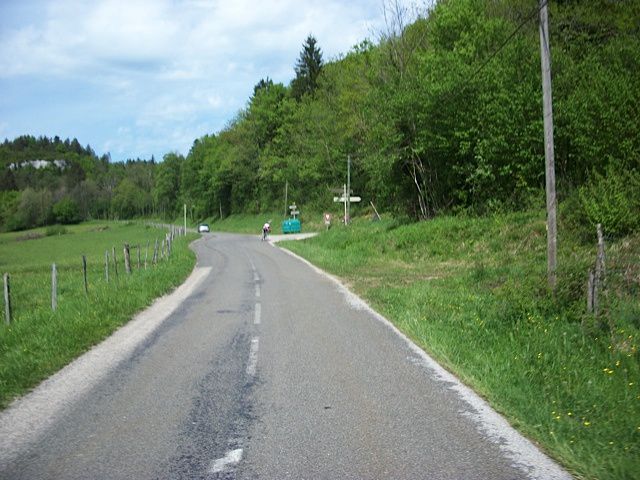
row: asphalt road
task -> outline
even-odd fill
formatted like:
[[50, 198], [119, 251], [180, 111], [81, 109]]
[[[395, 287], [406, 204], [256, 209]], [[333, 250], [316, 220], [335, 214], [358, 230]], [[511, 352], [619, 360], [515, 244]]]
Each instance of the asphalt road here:
[[571, 478], [527, 441], [510, 429], [504, 420], [380, 317], [335, 281], [299, 259], [254, 236], [208, 234], [195, 244], [199, 264], [185, 287], [134, 320], [106, 342], [42, 385], [39, 389], [0, 415], [0, 479], [327, 479], [560, 479]]

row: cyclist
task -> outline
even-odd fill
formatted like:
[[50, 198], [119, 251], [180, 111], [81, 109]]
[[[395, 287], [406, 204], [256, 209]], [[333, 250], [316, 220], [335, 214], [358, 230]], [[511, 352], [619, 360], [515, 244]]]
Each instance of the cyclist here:
[[263, 225], [262, 232], [262, 239], [263, 241], [267, 240], [268, 235], [270, 232], [270, 224], [271, 223], [267, 222]]

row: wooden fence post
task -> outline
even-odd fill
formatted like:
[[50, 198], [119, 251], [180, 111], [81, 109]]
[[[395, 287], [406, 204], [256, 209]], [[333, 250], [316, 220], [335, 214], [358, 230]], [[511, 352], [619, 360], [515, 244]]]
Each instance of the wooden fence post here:
[[52, 298], [51, 302], [52, 311], [55, 311], [57, 308], [57, 270], [56, 265], [54, 262], [52, 265], [52, 287], [51, 294]]
[[158, 260], [158, 240], [156, 237], [155, 242], [154, 251], [153, 255], [153, 259], [152, 261], [153, 265], [156, 265]]
[[117, 259], [116, 255], [116, 251], [115, 247], [112, 247], [112, 254], [114, 265], [114, 270], [116, 278], [118, 277]]
[[124, 243], [124, 253], [125, 269], [127, 274], [131, 274], [130, 252], [130, 247], [128, 243]]
[[5, 322], [7, 325], [11, 323], [12, 309], [11, 309], [10, 286], [10, 277], [8, 273], [4, 273], [4, 290], [5, 312]]
[[86, 257], [84, 254], [82, 257], [83, 266], [83, 270], [84, 284], [85, 294], [88, 294], [88, 289], [87, 270], [87, 266]]
[[587, 289], [587, 313], [593, 313], [594, 309], [594, 291], [595, 283], [594, 281], [595, 277], [593, 269], [590, 269], [588, 274]]

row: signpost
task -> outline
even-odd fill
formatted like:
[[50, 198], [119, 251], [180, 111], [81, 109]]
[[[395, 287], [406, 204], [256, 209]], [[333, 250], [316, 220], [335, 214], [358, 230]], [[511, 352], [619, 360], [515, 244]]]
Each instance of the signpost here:
[[290, 215], [295, 218], [297, 218], [297, 215], [299, 215], [299, 210], [297, 210], [297, 206], [294, 204], [289, 206], [290, 211]]
[[300, 212], [295, 204], [289, 205], [290, 214], [290, 218], [284, 220], [282, 226], [283, 233], [299, 233], [301, 230], [301, 225], [300, 221], [297, 217], [300, 213]]
[[[359, 202], [362, 200], [361, 197], [357, 196], [350, 196], [349, 199], [350, 202], [355, 203]], [[346, 200], [347, 199], [343, 196], [339, 197], [333, 197], [333, 201], [336, 203], [341, 202], [345, 202]]]
[[350, 208], [350, 203], [354, 202], [355, 203], [360, 202], [362, 199], [358, 196], [350, 196], [352, 195], [347, 196], [347, 187], [346, 183], [343, 187], [343, 191], [341, 197], [333, 197], [333, 201], [336, 203], [344, 203], [344, 220], [345, 226], [349, 221]]

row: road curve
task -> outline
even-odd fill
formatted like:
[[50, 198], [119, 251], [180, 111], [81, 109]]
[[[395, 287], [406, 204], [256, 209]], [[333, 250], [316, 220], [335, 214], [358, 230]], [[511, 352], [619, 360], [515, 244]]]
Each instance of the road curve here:
[[209, 233], [194, 245], [199, 263], [186, 285], [142, 314], [117, 333], [0, 415], [0, 479], [392, 479], [570, 479], [569, 475], [508, 426], [504, 420], [393, 327], [333, 279], [298, 258], [254, 236]]

